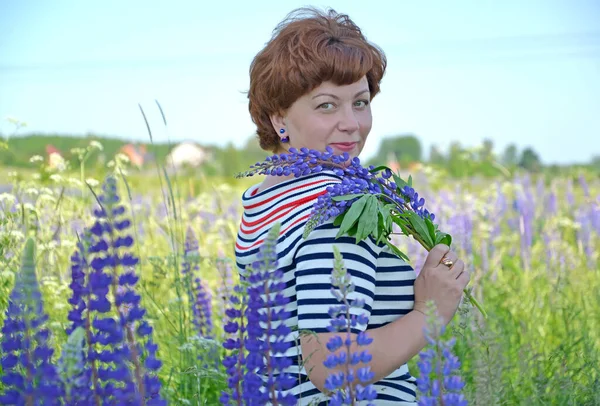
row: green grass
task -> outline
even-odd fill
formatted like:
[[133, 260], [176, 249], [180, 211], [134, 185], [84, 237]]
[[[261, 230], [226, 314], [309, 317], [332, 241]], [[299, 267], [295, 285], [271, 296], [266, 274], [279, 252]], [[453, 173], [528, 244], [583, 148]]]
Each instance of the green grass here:
[[[494, 239], [489, 238], [487, 211], [493, 204], [496, 191], [488, 182], [475, 184], [469, 179], [460, 182], [436, 177], [427, 195], [437, 194], [445, 185], [453, 185], [445, 191], [452, 194], [456, 189], [467, 190], [472, 198], [467, 204], [475, 226], [472, 233], [473, 252], [465, 261], [474, 265], [475, 294], [483, 303], [490, 317], [483, 321], [476, 311], [464, 305], [446, 333], [457, 337], [456, 351], [463, 364], [462, 374], [467, 383], [465, 393], [472, 405], [600, 405], [600, 273], [598, 260], [600, 236], [592, 232], [593, 257], [588, 258], [578, 237], [574, 208], [565, 204], [566, 178], [552, 179], [559, 193], [559, 213], [550, 215], [539, 200], [535, 217], [531, 264], [528, 269], [523, 269], [519, 246], [519, 230], [509, 226], [508, 219], [515, 214], [509, 208], [500, 223], [502, 232]], [[133, 214], [137, 255], [141, 258], [139, 291], [151, 322], [164, 366], [161, 371], [164, 393], [170, 404], [215, 405], [225, 384], [224, 370], [219, 366], [223, 303], [216, 292], [226, 287], [222, 275], [223, 263], [228, 262], [235, 269], [233, 246], [241, 213], [240, 196], [244, 189], [261, 179], [211, 178], [179, 175], [168, 178], [128, 171], [127, 186], [121, 179], [120, 192]], [[37, 270], [58, 356], [66, 338], [70, 272], [69, 261], [77, 237], [70, 227], [79, 220], [90, 226], [91, 193], [61, 193], [61, 189], [81, 191], [80, 173], [62, 174], [60, 178], [45, 176], [34, 178], [38, 171], [19, 172], [13, 192], [31, 203], [12, 213], [7, 209], [9, 198], [5, 196], [0, 203], [0, 254], [0, 325], [3, 319], [25, 235], [35, 236], [38, 246]], [[216, 340], [199, 339], [191, 322], [185, 282], [179, 277], [184, 235], [189, 226], [198, 236], [200, 249], [197, 275], [207, 281], [213, 292], [213, 305]], [[578, 208], [593, 208], [600, 203], [584, 198], [576, 185], [575, 194]], [[484, 272], [481, 244], [484, 240], [495, 249]], [[558, 234], [551, 248], [553, 257], [548, 264], [546, 243], [542, 235], [549, 232]], [[514, 192], [512, 182], [502, 180], [509, 205]], [[593, 197], [600, 194], [600, 186], [596, 183], [590, 185]], [[103, 173], [86, 173], [85, 177], [101, 178]], [[413, 360], [410, 365], [414, 374], [418, 372]]]

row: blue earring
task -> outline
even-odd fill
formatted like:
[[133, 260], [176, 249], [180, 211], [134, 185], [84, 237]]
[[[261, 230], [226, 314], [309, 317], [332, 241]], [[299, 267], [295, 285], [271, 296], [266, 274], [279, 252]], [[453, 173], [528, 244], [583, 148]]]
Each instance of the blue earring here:
[[[287, 137], [282, 137], [281, 140], [282, 143], [286, 143], [289, 142], [289, 136], [285, 136]], [[285, 133], [285, 129], [283, 128], [281, 128], [279, 132], [281, 133], [279, 134], [283, 134]]]

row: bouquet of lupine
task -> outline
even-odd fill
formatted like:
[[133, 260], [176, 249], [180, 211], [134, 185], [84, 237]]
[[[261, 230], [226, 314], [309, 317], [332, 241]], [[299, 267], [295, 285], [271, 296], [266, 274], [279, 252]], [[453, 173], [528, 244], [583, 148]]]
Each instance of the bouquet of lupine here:
[[[406, 181], [385, 166], [370, 166], [366, 168], [362, 166], [358, 157], [350, 159], [349, 154], [335, 155], [333, 149], [328, 146], [324, 152], [306, 148], [296, 149], [291, 147], [288, 154], [275, 154], [256, 164], [251, 166], [250, 170], [237, 175], [241, 177], [263, 174], [278, 176], [288, 176], [292, 174], [297, 177], [329, 170], [341, 178], [341, 182], [327, 188], [326, 193], [317, 198], [303, 234], [305, 238], [316, 227], [334, 217], [334, 225], [339, 226], [337, 237], [344, 235], [355, 236], [357, 243], [371, 235], [378, 243], [384, 242], [398, 257], [408, 261], [408, 256], [390, 242], [394, 224], [398, 226], [403, 235], [411, 236], [429, 252], [436, 244], [451, 245], [453, 239], [450, 235], [439, 230], [438, 225], [434, 223], [435, 215], [424, 208], [425, 200], [413, 189], [411, 176]], [[486, 311], [471, 294], [469, 290], [465, 289], [465, 295], [486, 318]]]

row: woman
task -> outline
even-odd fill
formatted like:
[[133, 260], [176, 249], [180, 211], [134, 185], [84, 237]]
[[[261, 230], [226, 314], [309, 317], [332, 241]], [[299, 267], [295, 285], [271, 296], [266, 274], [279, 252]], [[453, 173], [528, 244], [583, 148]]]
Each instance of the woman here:
[[[366, 329], [373, 342], [368, 348], [373, 357], [370, 366], [373, 373], [378, 405], [416, 405], [416, 379], [410, 375], [406, 363], [425, 346], [424, 329], [426, 322], [424, 303], [433, 299], [445, 324], [453, 317], [469, 278], [463, 262], [447, 246], [438, 245], [430, 252], [418, 277], [411, 266], [392, 254], [384, 244], [377, 245], [370, 237], [356, 244], [353, 238], [345, 237], [334, 240], [338, 228], [330, 221], [316, 228], [306, 239], [302, 238], [303, 229], [316, 198], [340, 179], [329, 170], [295, 179], [291, 176], [267, 176], [263, 182], [249, 188], [242, 195], [244, 210], [236, 245], [236, 259], [240, 273], [256, 259], [256, 254], [270, 227], [278, 221], [282, 225], [277, 245], [278, 264], [285, 276], [285, 295], [290, 298], [291, 317], [286, 323], [301, 330], [310, 330], [317, 335], [303, 335], [286, 355], [301, 359], [287, 371], [299, 377], [293, 392], [300, 404], [316, 404], [327, 399], [324, 383], [330, 371], [322, 364], [329, 354], [324, 345], [334, 333], [327, 332], [329, 307], [338, 303], [330, 291], [330, 277], [333, 266], [333, 244], [339, 248], [356, 287], [353, 298], [361, 298], [366, 302], [362, 312], [368, 316], [369, 323], [354, 330], [353, 335]], [[347, 16], [331, 11], [325, 13], [310, 9], [301, 9], [293, 12], [277, 27], [271, 40], [256, 56], [250, 68], [249, 111], [256, 125], [260, 146], [267, 151], [284, 154], [290, 147], [323, 150], [329, 145], [337, 155], [347, 151], [351, 157], [358, 156], [363, 149], [372, 125], [370, 102], [377, 93], [386, 67], [385, 55], [380, 49], [366, 40], [361, 31]]]

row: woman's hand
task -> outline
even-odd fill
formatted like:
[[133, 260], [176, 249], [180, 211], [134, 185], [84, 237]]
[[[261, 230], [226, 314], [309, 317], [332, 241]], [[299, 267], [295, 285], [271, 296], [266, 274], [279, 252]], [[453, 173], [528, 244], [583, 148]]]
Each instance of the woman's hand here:
[[[424, 313], [426, 309], [426, 302], [433, 301], [437, 307], [438, 313], [445, 324], [449, 323], [456, 311], [460, 302], [464, 289], [470, 281], [470, 273], [465, 269], [465, 265], [447, 245], [439, 244], [434, 247], [429, 253], [421, 270], [414, 284], [415, 298], [414, 309]], [[442, 260], [450, 260], [454, 264], [450, 267], [442, 263]]]

